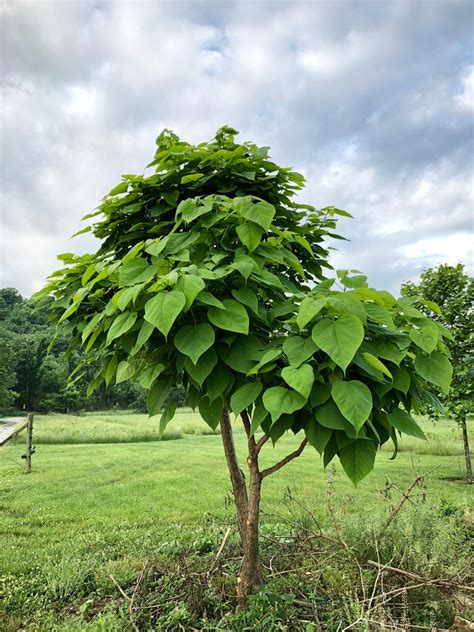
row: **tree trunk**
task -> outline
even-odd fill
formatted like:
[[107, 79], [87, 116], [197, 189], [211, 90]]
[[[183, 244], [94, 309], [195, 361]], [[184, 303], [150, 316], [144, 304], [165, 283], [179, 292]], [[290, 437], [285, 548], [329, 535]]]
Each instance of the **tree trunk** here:
[[239, 468], [233, 440], [232, 430], [228, 411], [224, 410], [221, 417], [220, 423], [222, 439], [236, 505], [237, 523], [242, 545], [243, 555], [241, 566], [237, 580], [237, 590], [238, 602], [241, 607], [246, 607], [248, 598], [252, 591], [262, 583], [261, 565], [259, 555], [259, 530], [260, 496], [262, 478], [258, 468], [258, 454], [249, 448], [248, 463], [250, 475], [249, 491], [248, 495], [243, 473]]
[[223, 444], [236, 505], [237, 523], [242, 545], [243, 553], [242, 561], [237, 580], [237, 594], [239, 607], [246, 608], [249, 596], [262, 582], [262, 568], [259, 553], [259, 527], [261, 488], [262, 480], [267, 476], [272, 474], [300, 455], [307, 444], [306, 437], [297, 449], [289, 454], [274, 465], [263, 470], [259, 469], [258, 459], [261, 448], [268, 441], [269, 436], [264, 434], [257, 443], [251, 432], [251, 424], [246, 410], [242, 411], [241, 415], [248, 441], [248, 451], [247, 462], [249, 473], [249, 483], [248, 494], [244, 475], [239, 467], [234, 445], [231, 425], [228, 410], [224, 408], [220, 420], [220, 426]]
[[250, 475], [248, 506], [248, 512], [246, 524], [247, 530], [246, 541], [243, 547], [243, 557], [238, 579], [237, 584], [237, 593], [239, 605], [246, 608], [249, 595], [262, 583], [262, 572], [259, 554], [259, 524], [260, 508], [261, 486], [262, 478], [258, 468], [257, 455], [250, 453], [248, 459]]
[[472, 485], [473, 482], [473, 476], [471, 459], [470, 452], [469, 442], [467, 428], [466, 418], [464, 416], [460, 423], [462, 430], [463, 439], [464, 451], [466, 466], [466, 472], [467, 482]]
[[247, 491], [244, 474], [239, 467], [235, 450], [233, 439], [232, 429], [228, 411], [225, 409], [221, 415], [220, 424], [222, 440], [231, 481], [236, 506], [237, 518], [237, 524], [243, 547], [247, 538], [247, 525], [248, 503]]

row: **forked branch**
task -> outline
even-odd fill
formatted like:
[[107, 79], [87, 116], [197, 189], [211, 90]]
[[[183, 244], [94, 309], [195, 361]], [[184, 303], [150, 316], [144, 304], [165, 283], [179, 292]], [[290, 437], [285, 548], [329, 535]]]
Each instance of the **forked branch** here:
[[298, 449], [284, 457], [283, 459], [272, 466], [261, 471], [261, 477], [263, 478], [267, 476], [272, 474], [280, 469], [285, 465], [294, 459], [301, 455], [305, 447], [308, 442], [309, 441], [305, 438], [300, 445]]
[[256, 454], [258, 455], [260, 451], [264, 444], [268, 441], [270, 437], [266, 434], [264, 434], [258, 441], [256, 444], [255, 451], [256, 449]]

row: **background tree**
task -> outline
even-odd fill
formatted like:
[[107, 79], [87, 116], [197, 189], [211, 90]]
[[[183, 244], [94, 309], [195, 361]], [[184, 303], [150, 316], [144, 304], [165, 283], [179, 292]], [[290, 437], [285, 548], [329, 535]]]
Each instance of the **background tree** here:
[[15, 364], [15, 351], [12, 340], [0, 322], [0, 412], [11, 409], [18, 394], [14, 390], [16, 381]]
[[[459, 263], [455, 267], [445, 264], [423, 270], [418, 284], [408, 282], [402, 285], [401, 290], [402, 295], [408, 297], [419, 296], [428, 301], [436, 302], [442, 312], [433, 314], [433, 318], [444, 324], [451, 333], [445, 343], [450, 351], [453, 367], [453, 377], [449, 393], [442, 396], [442, 401], [462, 430], [467, 479], [470, 484], [473, 480], [472, 467], [467, 427], [467, 419], [474, 414], [474, 279], [465, 273], [463, 264]], [[427, 309], [426, 304], [420, 308], [424, 311]], [[430, 408], [435, 414], [437, 409]]]
[[[48, 345], [55, 333], [55, 327], [48, 322], [46, 313], [37, 310], [37, 306], [32, 301], [25, 299], [13, 288], [0, 289], [0, 414], [26, 410], [42, 412], [77, 412], [83, 410], [96, 410], [116, 408], [131, 408], [137, 410], [146, 410], [146, 392], [140, 385], [125, 381], [120, 382], [107, 389], [103, 387], [96, 390], [91, 397], [87, 397], [88, 384], [96, 369], [93, 364], [84, 368], [84, 373], [73, 383], [68, 383], [68, 375], [81, 360], [81, 349], [73, 349], [69, 355], [65, 353], [71, 342], [71, 335], [63, 331], [56, 339], [48, 354]], [[181, 404], [183, 402], [184, 390], [182, 389], [177, 395]]]
[[[219, 425], [233, 490], [243, 555], [237, 586], [239, 602], [245, 604], [249, 592], [262, 581], [259, 557], [259, 512], [262, 481], [301, 454], [309, 442], [322, 456], [326, 466], [337, 454], [347, 474], [356, 484], [372, 469], [377, 448], [391, 438], [396, 444], [398, 431], [423, 438], [422, 431], [409, 413], [427, 398], [426, 381], [448, 391], [451, 369], [442, 341], [447, 332], [439, 323], [433, 323], [413, 305], [398, 302], [389, 293], [368, 288], [365, 276], [338, 272], [344, 291], [333, 290], [334, 279], [325, 279], [324, 268], [330, 268], [324, 239], [335, 236], [336, 217], [348, 213], [332, 207], [319, 210], [291, 199], [304, 183], [303, 176], [268, 159], [268, 148], [234, 142], [236, 131], [225, 126], [210, 143], [191, 146], [166, 129], [159, 137], [151, 175], [127, 175], [104, 199], [98, 210], [85, 218], [98, 218], [81, 232], [91, 230], [102, 243], [97, 253], [79, 256], [68, 253], [59, 256], [66, 266], [51, 275], [50, 281], [38, 297], [56, 323], [72, 336], [71, 349], [82, 345], [87, 354], [77, 368], [77, 375], [90, 363], [97, 367], [90, 385], [90, 394], [104, 381], [133, 379], [147, 389], [149, 415], [159, 415], [162, 432], [173, 416], [177, 405], [173, 399], [161, 410], [172, 388], [182, 383], [189, 402], [213, 429]], [[269, 442], [275, 444], [287, 430], [302, 436], [299, 448], [269, 468], [260, 469], [259, 454]], [[240, 416], [248, 439], [248, 481], [239, 465], [233, 443], [230, 411]], [[430, 325], [429, 341], [422, 331]]]

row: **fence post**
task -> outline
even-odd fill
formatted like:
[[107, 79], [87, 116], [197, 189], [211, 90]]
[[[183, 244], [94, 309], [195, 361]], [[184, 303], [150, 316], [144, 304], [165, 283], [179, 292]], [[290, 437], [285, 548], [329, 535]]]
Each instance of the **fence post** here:
[[27, 422], [26, 445], [26, 451], [24, 456], [25, 460], [25, 473], [31, 473], [31, 457], [34, 452], [32, 445], [33, 421], [33, 414], [28, 412]]

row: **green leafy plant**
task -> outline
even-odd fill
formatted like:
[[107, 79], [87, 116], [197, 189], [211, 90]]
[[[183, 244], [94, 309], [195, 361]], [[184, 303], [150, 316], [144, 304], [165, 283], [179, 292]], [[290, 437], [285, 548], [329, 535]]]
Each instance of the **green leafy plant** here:
[[[148, 392], [149, 416], [159, 415], [162, 433], [175, 414], [175, 401], [162, 408], [172, 388], [181, 383], [186, 388], [188, 401], [212, 428], [220, 428], [236, 504], [237, 524], [244, 553], [236, 587], [241, 605], [262, 579], [259, 557], [259, 512], [262, 481], [301, 454], [309, 442], [322, 456], [325, 467], [337, 456], [355, 485], [372, 470], [377, 449], [400, 432], [423, 436], [410, 412], [431, 396], [428, 381], [447, 391], [451, 370], [443, 338], [451, 335], [441, 324], [431, 321], [407, 299], [397, 301], [391, 294], [368, 287], [365, 276], [345, 270], [337, 272], [341, 288], [324, 274], [330, 267], [325, 239], [336, 238], [336, 218], [351, 215], [332, 206], [320, 210], [292, 199], [304, 184], [303, 176], [270, 160], [267, 147], [235, 143], [236, 130], [224, 126], [211, 142], [192, 146], [166, 130], [158, 137], [152, 175], [128, 175], [106, 196], [97, 210], [84, 218], [95, 220], [80, 232], [91, 231], [102, 242], [96, 254], [78, 256], [68, 253], [59, 256], [66, 266], [53, 274], [38, 298], [49, 310], [52, 320], [72, 335], [71, 350], [81, 344], [88, 354], [72, 376], [77, 380], [83, 367], [93, 363], [97, 368], [89, 387], [90, 394], [102, 383], [125, 378], [138, 381]], [[271, 467], [260, 469], [258, 455], [268, 441], [275, 444], [286, 431], [302, 434], [301, 447]], [[237, 462], [229, 413], [239, 414], [248, 438], [248, 484]]]
[[[466, 468], [467, 483], [473, 483], [473, 476], [467, 425], [468, 418], [474, 414], [474, 279], [465, 273], [463, 263], [453, 266], [443, 264], [436, 267], [425, 269], [421, 275], [420, 282], [416, 284], [409, 282], [402, 285], [401, 294], [412, 300], [414, 305], [419, 305], [420, 309], [445, 326], [449, 332], [447, 343], [451, 356], [454, 371], [450, 391], [441, 396], [442, 402], [461, 429], [462, 433]], [[415, 343], [429, 352], [435, 348], [434, 327], [430, 325], [410, 334]], [[444, 413], [435, 403], [427, 402], [429, 412], [434, 416]], [[431, 369], [422, 367], [425, 372]], [[419, 368], [424, 364], [419, 361]]]

